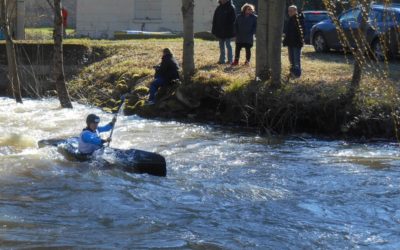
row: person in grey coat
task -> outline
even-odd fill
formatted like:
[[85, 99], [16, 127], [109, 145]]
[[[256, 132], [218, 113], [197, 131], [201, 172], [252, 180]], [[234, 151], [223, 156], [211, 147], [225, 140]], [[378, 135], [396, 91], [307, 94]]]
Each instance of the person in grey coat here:
[[235, 59], [231, 66], [235, 66], [239, 64], [240, 54], [243, 47], [246, 51], [246, 60], [245, 65], [249, 65], [251, 57], [251, 49], [253, 46], [254, 40], [254, 36], [256, 32], [257, 21], [257, 17], [254, 13], [255, 9], [253, 5], [247, 3], [241, 8], [241, 12], [236, 19], [235, 25], [236, 35], [236, 40]]

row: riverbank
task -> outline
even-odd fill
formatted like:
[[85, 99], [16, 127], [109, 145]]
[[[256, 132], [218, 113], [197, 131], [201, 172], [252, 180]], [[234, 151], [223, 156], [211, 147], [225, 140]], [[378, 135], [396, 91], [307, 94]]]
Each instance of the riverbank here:
[[325, 54], [316, 54], [311, 47], [305, 47], [303, 53], [303, 78], [288, 81], [288, 64], [286, 48], [283, 49], [283, 84], [281, 89], [276, 90], [269, 87], [268, 83], [254, 81], [254, 59], [250, 66], [232, 67], [228, 65], [217, 65], [219, 51], [217, 44], [211, 41], [196, 40], [195, 56], [197, 71], [191, 84], [178, 83], [160, 92], [156, 105], [144, 106], [144, 100], [154, 72], [153, 66], [159, 63], [162, 49], [166, 47], [171, 48], [178, 60], [182, 59], [182, 39], [159, 39], [119, 41], [95, 41], [79, 39], [68, 39], [65, 46], [80, 45], [86, 48], [82, 63], [76, 66], [80, 68], [77, 74], [69, 77], [68, 87], [74, 100], [100, 107], [108, 112], [115, 112], [120, 103], [120, 96], [127, 93], [125, 115], [137, 115], [147, 118], [155, 118], [172, 119], [190, 122], [209, 122], [225, 125], [245, 126], [266, 134], [307, 133], [337, 137], [396, 138], [396, 132], [399, 102], [397, 85], [400, 78], [400, 63], [396, 61], [389, 64], [371, 65], [364, 77], [360, 88], [355, 97], [350, 99], [347, 93], [353, 69], [351, 56], [336, 52]]
[[145, 107], [144, 102], [153, 73], [153, 66], [159, 63], [161, 51], [164, 47], [170, 47], [179, 60], [182, 56], [182, 41], [178, 39], [159, 40], [107, 42], [103, 44], [94, 44], [104, 48], [104, 59], [85, 67], [79, 76], [69, 83], [69, 88], [74, 98], [100, 107], [107, 111], [115, 112], [119, 103], [119, 98], [122, 94], [129, 93], [126, 103], [125, 114], [130, 115], [138, 115], [148, 118], [176, 119], [192, 122], [209, 122], [226, 125], [235, 125], [251, 127], [263, 133], [275, 134], [296, 133], [307, 133], [337, 137], [396, 138], [397, 119], [399, 102], [397, 86], [400, 75], [400, 66], [398, 62], [387, 64], [373, 65], [364, 76], [361, 86], [355, 97], [349, 99], [347, 92], [352, 75], [352, 56], [336, 52], [325, 54], [316, 54], [311, 47], [305, 47], [303, 54], [303, 78], [287, 81], [288, 66], [286, 49], [283, 49], [283, 69], [284, 80], [282, 88], [277, 90], [270, 89], [268, 83], [254, 81], [254, 59], [249, 67], [242, 65], [238, 67], [217, 64], [218, 46], [213, 42], [200, 40], [196, 41], [195, 58], [198, 71], [190, 84], [177, 83], [173, 86], [160, 92], [156, 105]]

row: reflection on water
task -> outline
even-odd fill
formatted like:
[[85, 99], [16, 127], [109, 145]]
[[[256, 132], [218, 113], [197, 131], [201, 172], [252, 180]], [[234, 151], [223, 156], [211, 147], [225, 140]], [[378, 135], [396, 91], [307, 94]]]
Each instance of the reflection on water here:
[[167, 157], [168, 177], [162, 178], [124, 173], [118, 170], [101, 170], [90, 164], [68, 162], [53, 148], [37, 149], [36, 142], [41, 139], [76, 136], [83, 127], [86, 115], [93, 112], [99, 115], [106, 124], [113, 116], [99, 110], [76, 104], [74, 110], [59, 110], [57, 100], [27, 101], [21, 106], [8, 99], [0, 99], [0, 243], [2, 248], [36, 247], [121, 248], [244, 249], [303, 249], [324, 248], [340, 249], [357, 248], [400, 249], [400, 172], [399, 168], [400, 158], [397, 144], [352, 144], [339, 141], [324, 141], [311, 138], [304, 140], [277, 138], [263, 138], [253, 135], [204, 126], [145, 120], [137, 117], [119, 117], [112, 146], [122, 148], [138, 148], [159, 153]]

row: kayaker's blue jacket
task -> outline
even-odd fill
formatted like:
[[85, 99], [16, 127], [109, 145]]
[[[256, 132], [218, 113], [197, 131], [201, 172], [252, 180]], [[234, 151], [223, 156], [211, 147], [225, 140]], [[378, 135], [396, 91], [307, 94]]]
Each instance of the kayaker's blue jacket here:
[[80, 153], [85, 154], [91, 154], [95, 151], [103, 147], [103, 145], [106, 141], [100, 138], [99, 134], [103, 132], [111, 131], [110, 130], [114, 127], [111, 123], [105, 126], [99, 127], [98, 127], [96, 131], [93, 131], [88, 128], [85, 128], [82, 132], [79, 137], [79, 143], [78, 148]]

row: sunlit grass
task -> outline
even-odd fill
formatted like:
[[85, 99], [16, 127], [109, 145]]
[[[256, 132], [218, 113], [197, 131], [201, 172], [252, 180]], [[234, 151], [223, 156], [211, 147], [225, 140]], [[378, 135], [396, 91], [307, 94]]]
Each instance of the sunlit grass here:
[[[51, 40], [53, 36], [53, 28], [49, 27], [44, 27], [42, 28], [26, 28], [25, 31], [25, 36], [27, 40]], [[75, 33], [75, 29], [67, 29], [66, 32], [67, 33], [67, 37], [74, 37]]]

